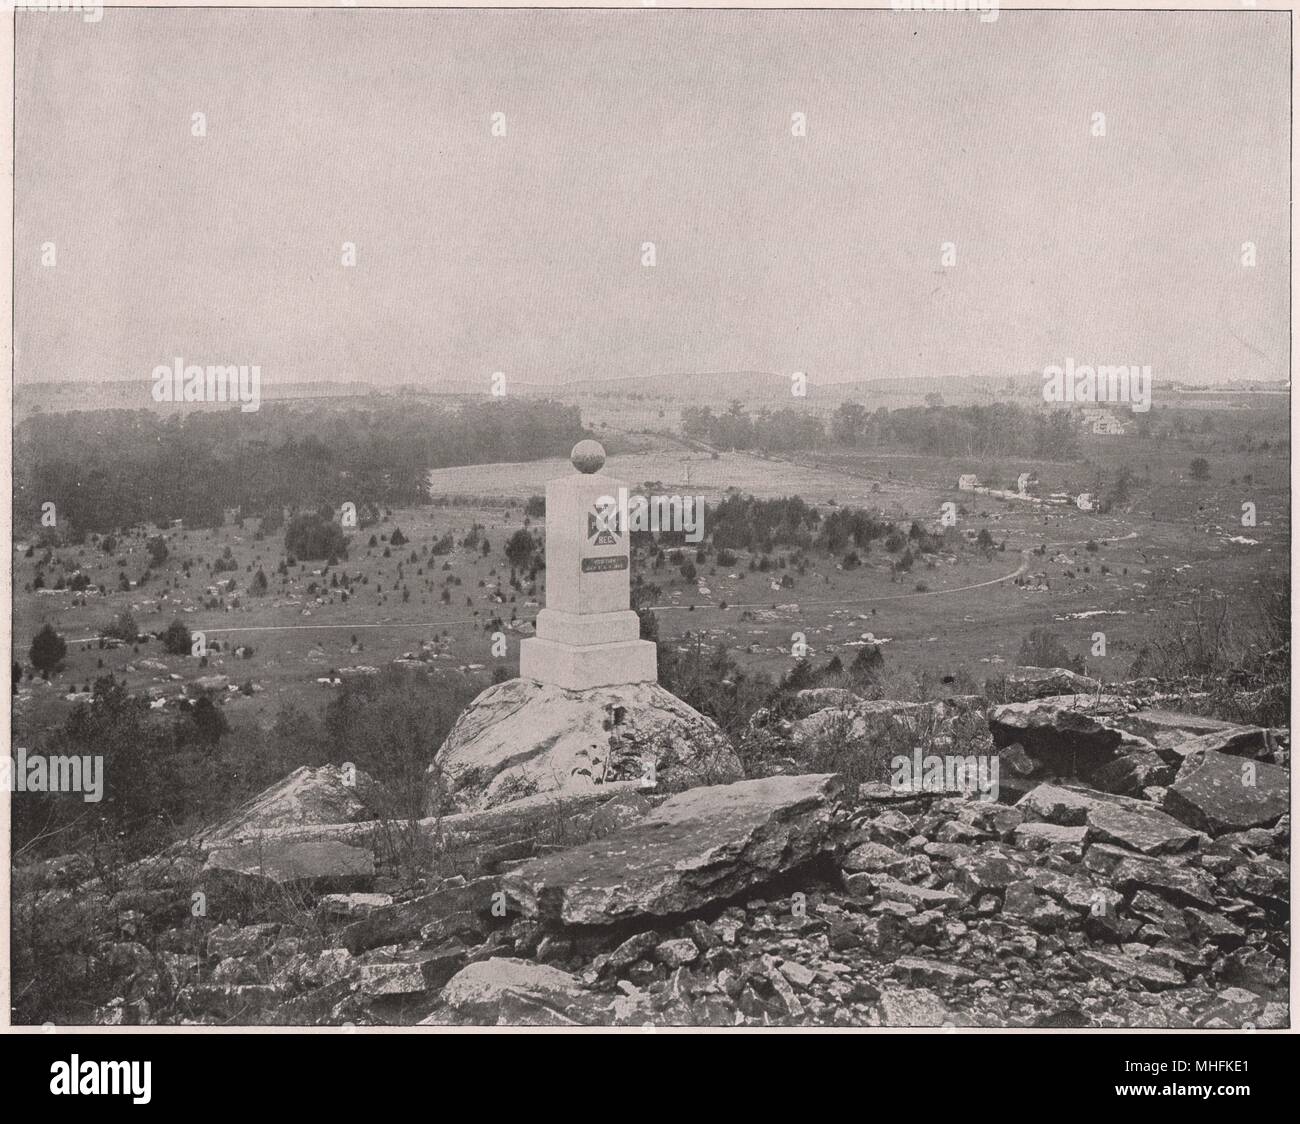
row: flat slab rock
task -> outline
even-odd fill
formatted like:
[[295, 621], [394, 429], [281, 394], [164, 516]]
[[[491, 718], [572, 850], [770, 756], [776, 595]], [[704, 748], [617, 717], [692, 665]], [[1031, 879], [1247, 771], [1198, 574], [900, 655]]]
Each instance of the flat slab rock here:
[[1273, 824], [1289, 809], [1289, 774], [1287, 770], [1267, 763], [1252, 761], [1211, 750], [1188, 756], [1180, 770], [1178, 778], [1165, 794], [1164, 807], [1167, 812], [1192, 827], [1215, 836]]
[[[729, 740], [715, 723], [654, 682], [573, 691], [527, 679], [515, 679], [490, 687], [475, 698], [458, 719], [435, 756], [430, 775], [440, 771], [459, 810], [483, 810], [538, 794], [594, 788], [599, 777], [608, 781], [636, 779], [644, 775], [646, 762], [653, 761], [656, 782], [667, 784], [713, 784], [742, 778], [743, 768]], [[623, 757], [605, 767], [611, 733], [602, 726], [613, 708], [618, 708]]]
[[204, 870], [208, 872], [226, 873], [257, 878], [278, 884], [305, 883], [321, 887], [348, 889], [368, 883], [375, 873], [373, 852], [337, 842], [291, 842], [273, 841], [238, 843], [216, 849], [209, 854]]
[[1116, 952], [1091, 949], [1077, 952], [1076, 957], [1087, 969], [1122, 985], [1152, 991], [1182, 987], [1187, 983], [1182, 973], [1174, 969]]
[[1016, 805], [1030, 821], [1040, 821], [1065, 827], [1086, 827], [1087, 839], [1115, 844], [1146, 855], [1173, 853], [1195, 848], [1200, 838], [1198, 832], [1147, 802], [1122, 797], [1094, 794], [1061, 785], [1042, 784], [1023, 797]]
[[530, 862], [503, 877], [502, 888], [524, 913], [553, 925], [609, 925], [629, 918], [683, 913], [735, 895], [809, 861], [836, 845], [840, 779], [832, 774], [771, 777], [692, 789], [674, 796], [637, 823], [591, 843]]

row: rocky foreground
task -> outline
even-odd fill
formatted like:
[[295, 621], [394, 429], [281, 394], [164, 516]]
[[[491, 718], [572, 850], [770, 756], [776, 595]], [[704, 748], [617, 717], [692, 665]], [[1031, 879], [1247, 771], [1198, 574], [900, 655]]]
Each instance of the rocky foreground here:
[[[997, 705], [975, 698], [933, 704], [867, 703], [843, 692], [806, 692], [804, 713], [779, 731], [792, 747], [832, 720], [867, 733], [882, 719], [926, 732], [942, 753], [947, 725], [977, 717], [983, 742], [960, 752], [996, 754], [1000, 767], [999, 799], [849, 782], [837, 774], [786, 773], [662, 794], [629, 780], [531, 796], [504, 805], [398, 825], [367, 820], [359, 782], [333, 767], [300, 770], [209, 833], [137, 866], [114, 893], [98, 882], [67, 889], [68, 863], [19, 872], [35, 909], [102, 927], [99, 953], [120, 980], [119, 995], [95, 1013], [102, 1023], [390, 1024], [1274, 1028], [1288, 1026], [1289, 733], [1171, 712], [1133, 695], [1056, 695]], [[399, 851], [414, 839], [432, 857], [417, 885], [400, 876]]]

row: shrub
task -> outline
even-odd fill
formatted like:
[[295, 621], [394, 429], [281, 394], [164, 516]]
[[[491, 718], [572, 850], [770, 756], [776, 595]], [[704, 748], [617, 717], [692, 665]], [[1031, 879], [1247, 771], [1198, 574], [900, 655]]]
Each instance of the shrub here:
[[129, 611], [122, 611], [103, 629], [103, 636], [121, 640], [125, 643], [133, 643], [136, 639], [139, 630], [134, 617]]
[[1071, 656], [1056, 633], [1044, 628], [1038, 628], [1031, 631], [1029, 635], [1023, 640], [1017, 655], [1017, 662], [1020, 666], [1050, 668], [1062, 668], [1082, 673], [1084, 667], [1082, 659]]
[[33, 666], [46, 678], [61, 667], [66, 656], [67, 648], [66, 643], [47, 622], [36, 634], [29, 649], [29, 659]]
[[159, 637], [165, 652], [172, 655], [189, 655], [191, 651], [191, 634], [189, 629], [177, 618], [168, 627]]

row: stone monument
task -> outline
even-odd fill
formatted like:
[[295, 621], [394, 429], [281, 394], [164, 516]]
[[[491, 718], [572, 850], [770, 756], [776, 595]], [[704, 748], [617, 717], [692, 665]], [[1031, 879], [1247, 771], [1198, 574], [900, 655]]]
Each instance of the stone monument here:
[[520, 652], [520, 677], [573, 690], [657, 681], [656, 646], [640, 638], [639, 618], [630, 607], [630, 534], [618, 500], [623, 482], [601, 473], [606, 453], [600, 443], [586, 439], [574, 446], [570, 457], [578, 474], [550, 481], [546, 488], [546, 607], [538, 613], [535, 637], [522, 641]]

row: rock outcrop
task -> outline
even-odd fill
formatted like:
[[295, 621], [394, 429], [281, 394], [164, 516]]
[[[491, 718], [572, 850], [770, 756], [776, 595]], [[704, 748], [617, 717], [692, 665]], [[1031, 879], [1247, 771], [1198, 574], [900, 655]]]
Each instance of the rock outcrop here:
[[717, 725], [654, 682], [574, 691], [518, 678], [494, 686], [481, 693], [461, 715], [438, 752], [430, 770], [431, 804], [450, 797], [459, 811], [482, 810], [534, 795], [585, 789], [610, 781], [647, 779], [649, 786], [669, 790], [739, 779], [744, 773], [734, 749]]
[[[61, 861], [19, 873], [18, 925], [55, 914], [121, 987], [95, 1014], [96, 1023], [222, 1022], [276, 1025], [773, 1026], [1281, 1028], [1289, 1025], [1289, 733], [1157, 709], [1119, 693], [987, 706], [981, 699], [905, 704], [828, 690], [801, 693], [792, 724], [771, 723], [784, 771], [759, 779], [692, 785], [703, 764], [667, 737], [656, 755], [657, 787], [624, 778], [620, 761], [596, 783], [578, 744], [555, 731], [511, 716], [538, 704], [536, 689], [482, 695], [486, 711], [467, 715], [444, 747], [453, 791], [469, 810], [398, 825], [368, 819], [333, 772], [301, 769], [214, 830], [135, 867], [113, 887], [86, 880], [83, 864]], [[815, 739], [851, 734], [861, 723], [863, 761], [877, 751], [876, 732], [924, 742], [927, 752], [997, 753], [1004, 767], [997, 801], [946, 791], [905, 791], [879, 780], [799, 773], [795, 730]], [[215, 884], [206, 919], [191, 915], [192, 886]], [[625, 710], [616, 729], [655, 727]], [[690, 717], [675, 710], [670, 730], [690, 729]], [[591, 700], [555, 699], [557, 715]], [[543, 791], [509, 799], [535, 782]], [[542, 762], [561, 780], [541, 779]]]

